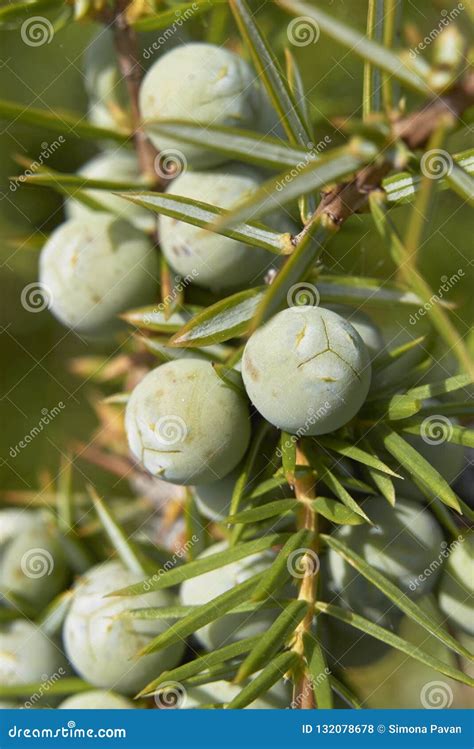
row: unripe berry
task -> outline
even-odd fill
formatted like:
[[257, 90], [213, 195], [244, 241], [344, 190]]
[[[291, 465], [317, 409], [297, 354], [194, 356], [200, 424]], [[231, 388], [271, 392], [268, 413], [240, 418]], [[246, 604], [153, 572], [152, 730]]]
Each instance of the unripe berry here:
[[[88, 179], [123, 182], [140, 185], [143, 181], [136, 156], [133, 152], [125, 149], [117, 149], [103, 152], [84, 164], [79, 170], [78, 174]], [[137, 205], [106, 190], [85, 190], [84, 194], [100, 203], [106, 211], [133, 224], [137, 229], [147, 232], [152, 232], [155, 225], [153, 214]], [[69, 198], [65, 204], [65, 213], [67, 218], [79, 219], [86, 223], [96, 212], [80, 201]]]
[[195, 500], [197, 508], [203, 517], [213, 521], [221, 521], [229, 514], [232, 495], [235, 487], [236, 482], [243, 467], [239, 465], [232, 471], [221, 479], [211, 483], [196, 486], [194, 492]]
[[[270, 268], [275, 257], [264, 250], [247, 245], [243, 242], [231, 239], [161, 214], [157, 220], [162, 251], [173, 268], [184, 277], [192, 275], [194, 284], [216, 290], [238, 288], [245, 284], [261, 283], [265, 271]], [[229, 209], [253, 193], [263, 180], [255, 169], [240, 164], [223, 165], [218, 170], [182, 173], [171, 183], [168, 193]], [[274, 215], [266, 222], [274, 228], [286, 232], [290, 227], [286, 218]]]
[[340, 304], [330, 304], [326, 307], [338, 314], [353, 326], [364, 342], [372, 359], [384, 348], [384, 341], [380, 330], [370, 317], [360, 310], [352, 307]]
[[244, 383], [250, 399], [259, 412], [271, 423], [285, 431], [307, 435], [319, 435], [338, 429], [354, 417], [364, 402], [370, 386], [371, 369], [368, 352], [359, 334], [349, 323], [332, 311], [312, 306], [290, 307], [275, 315], [269, 322], [252, 334], [244, 350], [242, 372]]
[[[438, 559], [442, 549], [443, 535], [439, 525], [429, 511], [420, 504], [409, 500], [398, 498], [393, 509], [382, 497], [373, 497], [364, 502], [363, 509], [375, 525], [341, 526], [333, 534], [364, 559], [370, 566], [390, 579], [407, 595], [413, 598], [420, 597], [434, 588], [440, 569], [429, 570], [433, 560]], [[351, 566], [343, 560], [337, 552], [331, 549], [328, 554], [328, 569], [333, 589], [349, 607], [374, 621], [392, 608], [388, 599]]]
[[85, 335], [104, 335], [116, 329], [119, 323], [117, 315], [129, 308], [149, 302], [153, 299], [158, 275], [157, 259], [151, 243], [146, 236], [129, 223], [104, 213], [96, 213], [86, 220], [71, 219], [62, 224], [51, 234], [42, 251], [40, 259], [40, 281], [44, 286], [50, 298], [52, 313], [64, 324]]
[[[233, 684], [226, 681], [216, 681], [187, 689], [185, 697], [182, 704], [180, 704], [180, 709], [193, 709], [208, 705], [218, 705], [231, 702], [242, 690], [242, 686]], [[248, 709], [283, 709], [289, 707], [291, 699], [289, 686], [282, 681], [275, 684], [266, 694], [258, 698], [248, 705]]]
[[[180, 589], [180, 597], [182, 605], [201, 605], [220, 595], [261, 571], [269, 567], [276, 555], [269, 551], [252, 555], [219, 568], [184, 581]], [[244, 638], [264, 633], [268, 628], [277, 615], [278, 611], [268, 610], [257, 611], [249, 613], [228, 614], [197, 630], [195, 634], [199, 641], [210, 651]], [[227, 543], [223, 542], [212, 545], [199, 555], [199, 559], [224, 551], [227, 547]]]
[[[322, 558], [319, 579], [320, 588], [319, 597], [326, 602], [349, 611], [351, 610], [390, 631], [396, 632], [402, 617], [402, 612], [390, 603], [389, 599], [374, 586], [359, 575], [355, 581], [344, 576], [347, 572], [345, 566], [343, 576], [340, 572], [340, 562], [332, 552]], [[380, 659], [391, 650], [389, 646], [364, 633], [347, 623], [337, 620], [317, 620], [326, 655], [331, 665], [335, 663], [340, 667], [349, 668], [370, 664]]]
[[133, 702], [118, 694], [111, 691], [99, 690], [91, 690], [86, 692], [80, 693], [69, 697], [58, 705], [58, 709], [131, 709], [135, 708]]
[[24, 620], [18, 620], [0, 627], [0, 684], [7, 686], [21, 685], [41, 681], [45, 681], [55, 675], [60, 676], [66, 674], [67, 668], [67, 663], [61, 651], [50, 638], [45, 635], [40, 628], [33, 624]]
[[[154, 63], [144, 78], [140, 91], [140, 110], [144, 120], [180, 119], [195, 123], [231, 126], [241, 128], [259, 129], [259, 125], [268, 119], [268, 103], [259, 86], [258, 79], [247, 63], [235, 53], [222, 47], [205, 43], [189, 43], [171, 50]], [[158, 150], [179, 149], [194, 167], [206, 167], [224, 162], [226, 156], [197, 145], [182, 142], [177, 139], [157, 134], [150, 127], [149, 132], [150, 138]]]
[[4, 553], [5, 545], [8, 543], [17, 535], [22, 532], [35, 527], [38, 523], [41, 517], [40, 512], [30, 511], [26, 511], [22, 509], [11, 508], [7, 508], [0, 511], [0, 553]]
[[205, 483], [220, 479], [232, 470], [241, 459], [248, 445], [250, 434], [249, 414], [245, 399], [225, 384], [214, 371], [211, 363], [196, 359], [182, 359], [164, 364], [148, 373], [132, 392], [127, 405], [125, 423], [128, 440], [131, 451], [150, 473], [172, 483], [183, 484]]
[[144, 576], [127, 570], [120, 562], [112, 561], [93, 567], [79, 582], [75, 590], [72, 604], [65, 621], [63, 634], [66, 653], [71, 663], [79, 674], [94, 686], [105, 689], [113, 689], [124, 694], [133, 694], [162, 672], [177, 665], [183, 652], [183, 644], [179, 643], [152, 654], [136, 659], [137, 653], [149, 643], [151, 639], [167, 629], [171, 623], [164, 620], [149, 621], [135, 620], [120, 617], [124, 612], [140, 608], [165, 606], [173, 604], [174, 597], [166, 591], [157, 591], [138, 596], [106, 597], [109, 593], [141, 581]]
[[17, 518], [17, 522], [12, 523], [13, 517], [7, 510], [0, 513], [0, 523], [10, 527], [11, 534], [8, 538], [4, 527], [0, 544], [1, 563], [0, 568], [0, 588], [5, 592], [20, 596], [36, 608], [44, 608], [65, 586], [68, 574], [65, 556], [58, 537], [57, 530], [39, 513], [30, 513], [24, 510]]
[[464, 540], [458, 541], [456, 547], [452, 550], [443, 570], [439, 587], [439, 604], [442, 611], [449, 619], [452, 624], [471, 635], [474, 635], [474, 619], [472, 609], [472, 600], [474, 592], [474, 534], [466, 535]]

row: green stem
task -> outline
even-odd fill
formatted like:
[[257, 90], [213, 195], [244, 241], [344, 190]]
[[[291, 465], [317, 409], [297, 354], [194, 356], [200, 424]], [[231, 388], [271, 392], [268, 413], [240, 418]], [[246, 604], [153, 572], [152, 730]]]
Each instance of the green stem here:
[[[368, 61], [364, 61], [363, 88], [363, 102], [362, 106], [363, 112], [363, 120], [365, 121], [369, 118], [373, 111], [374, 99], [374, 86], [375, 78], [373, 65]], [[368, 6], [366, 34], [369, 39], [374, 39], [375, 35], [378, 13], [379, 0], [369, 0]]]
[[[401, 0], [385, 0], [383, 36], [383, 43], [385, 48], [390, 49], [394, 46], [395, 39], [398, 32], [398, 28], [401, 17], [401, 13], [402, 7]], [[382, 71], [381, 78], [382, 97], [383, 107], [386, 113], [390, 113], [394, 108], [394, 90], [393, 77], [385, 71]]]

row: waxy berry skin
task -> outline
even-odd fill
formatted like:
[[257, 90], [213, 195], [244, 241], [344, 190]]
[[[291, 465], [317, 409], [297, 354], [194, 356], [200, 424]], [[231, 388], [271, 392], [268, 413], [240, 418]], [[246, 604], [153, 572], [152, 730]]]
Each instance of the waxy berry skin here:
[[[233, 684], [227, 681], [223, 681], [219, 681], [188, 688], [183, 703], [179, 705], [181, 709], [185, 709], [200, 708], [200, 706], [227, 703], [239, 695], [243, 688], [248, 682], [242, 685]], [[289, 685], [280, 680], [270, 688], [271, 689], [248, 705], [246, 709], [283, 709], [290, 707], [291, 697], [291, 691]]]
[[58, 705], [58, 709], [133, 709], [137, 706], [133, 702], [118, 694], [110, 691], [102, 690], [91, 690], [89, 691], [80, 693], [70, 696]]
[[77, 672], [93, 686], [105, 689], [113, 689], [121, 694], [133, 695], [162, 671], [174, 667], [181, 659], [184, 647], [182, 642], [146, 656], [136, 658], [139, 651], [150, 643], [153, 638], [170, 627], [170, 620], [145, 621], [120, 617], [124, 612], [138, 608], [168, 606], [175, 602], [174, 596], [167, 591], [154, 591], [135, 596], [107, 596], [112, 592], [142, 581], [144, 576], [126, 569], [119, 561], [110, 561], [93, 567], [79, 581], [75, 589], [73, 601], [66, 618], [63, 633], [64, 647], [69, 660]]
[[40, 282], [49, 301], [51, 312], [65, 325], [86, 336], [102, 336], [115, 331], [119, 325], [118, 315], [128, 309], [152, 301], [156, 293], [158, 273], [158, 263], [155, 251], [149, 239], [127, 221], [116, 218], [110, 214], [100, 212], [90, 216], [86, 222], [82, 219], [70, 219], [54, 230], [44, 246], [40, 258]]
[[[438, 558], [443, 548], [443, 535], [440, 527], [431, 513], [420, 503], [398, 497], [393, 508], [383, 497], [372, 497], [364, 502], [363, 509], [373, 523], [372, 527], [366, 523], [356, 526], [341, 526], [332, 534], [365, 560], [370, 566], [390, 579], [411, 598], [417, 598], [430, 592], [436, 583], [441, 567], [425, 574], [433, 560]], [[336, 553], [332, 548], [328, 553], [329, 576], [332, 581], [334, 589], [355, 610], [364, 615], [370, 614], [369, 608], [376, 610], [381, 598], [386, 602], [385, 596]]]
[[0, 684], [7, 686], [11, 686], [27, 684], [44, 681], [56, 674], [63, 675], [68, 671], [67, 663], [59, 647], [34, 624], [25, 620], [18, 620], [0, 627]]
[[181, 359], [164, 364], [148, 373], [132, 392], [127, 405], [125, 423], [129, 445], [132, 453], [150, 473], [172, 483], [187, 485], [212, 482], [222, 478], [238, 464], [247, 448], [250, 436], [249, 412], [245, 398], [226, 385], [216, 373], [211, 363], [197, 359]]
[[33, 606], [34, 610], [40, 611], [57, 595], [65, 588], [69, 573], [65, 556], [56, 527], [40, 512], [4, 510], [0, 513], [0, 524], [4, 525], [0, 539], [0, 587], [4, 592], [19, 596]]
[[[193, 124], [199, 123], [255, 129], [268, 128], [270, 107], [255, 74], [246, 61], [233, 52], [222, 47], [198, 42], [186, 44], [169, 51], [153, 64], [141, 83], [139, 102], [141, 113], [146, 127], [147, 121], [173, 119], [186, 120]], [[150, 139], [159, 152], [177, 149], [194, 168], [214, 166], [227, 160], [227, 156], [199, 145], [190, 144], [157, 132], [150, 124], [147, 129]]]
[[242, 375], [249, 398], [260, 413], [275, 426], [292, 434], [319, 435], [334, 431], [352, 419], [363, 405], [369, 389], [371, 376], [370, 358], [365, 344], [355, 329], [335, 312], [315, 306], [295, 306], [278, 313], [267, 323], [252, 334], [244, 350], [242, 365]]
[[[262, 249], [248, 245], [241, 241], [226, 237], [165, 215], [159, 215], [158, 226], [162, 250], [170, 265], [184, 277], [189, 277], [194, 284], [215, 290], [237, 289], [248, 284], [262, 283], [266, 271], [275, 265], [276, 256]], [[238, 164], [230, 164], [208, 171], [187, 171], [179, 175], [170, 185], [167, 192], [173, 195], [195, 200], [228, 210], [253, 194], [262, 182], [262, 177], [254, 168]], [[266, 217], [266, 224], [278, 231], [285, 233], [292, 230], [293, 226], [285, 214], [272, 214]]]
[[337, 313], [353, 326], [360, 335], [366, 346], [372, 359], [380, 353], [384, 347], [384, 340], [381, 332], [379, 328], [368, 315], [359, 309], [340, 304], [328, 304], [327, 308]]

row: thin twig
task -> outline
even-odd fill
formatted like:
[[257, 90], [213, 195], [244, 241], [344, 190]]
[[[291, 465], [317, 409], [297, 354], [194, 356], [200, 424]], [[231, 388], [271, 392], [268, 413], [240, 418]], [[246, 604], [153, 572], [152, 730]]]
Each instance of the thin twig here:
[[[429, 101], [423, 107], [409, 115], [395, 120], [392, 125], [392, 141], [402, 140], [410, 150], [415, 150], [424, 147], [442, 122], [449, 116], [454, 122], [460, 118], [465, 111], [474, 104], [474, 74], [471, 74], [441, 97]], [[335, 226], [339, 226], [353, 215], [367, 209], [369, 194], [376, 189], [380, 189], [383, 179], [394, 168], [393, 153], [388, 150], [385, 158], [363, 168], [352, 180], [340, 183], [325, 193], [317, 209], [316, 213]]]
[[139, 107], [139, 92], [143, 74], [138, 55], [137, 35], [134, 29], [129, 25], [126, 13], [129, 2], [125, 0], [117, 0], [111, 23], [114, 36], [118, 64], [126, 85], [130, 103], [132, 127], [134, 134], [134, 141], [141, 172], [146, 177], [152, 180], [158, 186], [160, 182], [155, 165], [158, 153], [143, 129]]
[[[319, 568], [317, 553], [319, 548], [317, 528], [318, 524], [318, 518], [310, 503], [316, 496], [314, 477], [310, 473], [294, 479], [295, 496], [302, 503], [298, 526], [313, 532], [313, 542], [300, 562], [305, 573], [301, 581], [298, 599], [308, 602], [308, 611], [306, 615], [296, 628], [292, 648], [299, 655], [304, 659], [304, 636], [311, 631], [317, 594], [317, 579]], [[317, 707], [311, 676], [306, 669], [302, 672], [295, 674], [295, 678], [293, 694], [293, 703], [300, 709], [313, 709]], [[296, 460], [296, 465], [308, 465], [308, 461], [301, 448], [297, 445]]]

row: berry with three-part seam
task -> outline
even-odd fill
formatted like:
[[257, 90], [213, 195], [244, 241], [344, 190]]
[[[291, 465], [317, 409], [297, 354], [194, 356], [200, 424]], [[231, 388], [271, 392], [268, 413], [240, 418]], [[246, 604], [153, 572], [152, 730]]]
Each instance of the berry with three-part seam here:
[[275, 426], [292, 434], [319, 435], [336, 430], [354, 417], [364, 402], [370, 386], [371, 370], [369, 354], [363, 341], [355, 329], [335, 312], [315, 306], [294, 306], [279, 313], [252, 334], [244, 350], [242, 366], [242, 375], [249, 398], [260, 413]]
[[338, 314], [353, 326], [363, 340], [372, 359], [384, 349], [384, 340], [380, 330], [370, 317], [360, 310], [352, 307], [340, 304], [328, 304], [327, 308]]

